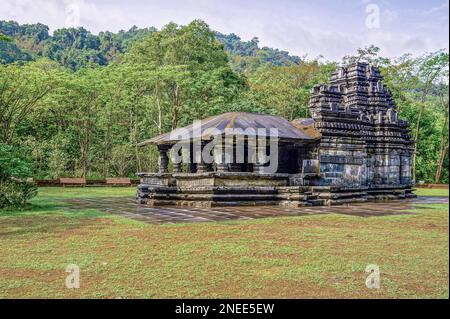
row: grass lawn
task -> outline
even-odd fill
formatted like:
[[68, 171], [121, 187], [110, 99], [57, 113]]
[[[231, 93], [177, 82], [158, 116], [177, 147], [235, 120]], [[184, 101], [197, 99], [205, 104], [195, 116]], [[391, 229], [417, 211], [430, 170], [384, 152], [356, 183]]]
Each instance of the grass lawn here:
[[443, 196], [448, 197], [449, 195], [449, 189], [435, 189], [421, 188], [417, 188], [415, 192], [417, 195], [422, 196]]
[[[448, 205], [437, 204], [429, 205], [409, 215], [370, 217], [361, 217], [333, 214], [260, 219], [240, 221], [162, 225], [151, 225], [94, 210], [66, 211], [62, 199], [78, 197], [134, 196], [135, 188], [42, 188], [29, 210], [0, 212], [0, 298], [56, 297], [91, 298], [125, 298], [216, 297], [235, 298], [239, 297], [340, 298], [418, 298], [448, 298], [449, 281], [449, 236]], [[368, 289], [365, 285], [367, 264], [378, 264], [381, 274], [381, 289]], [[65, 288], [66, 267], [69, 263], [80, 266], [80, 289]], [[442, 190], [419, 189], [419, 194], [441, 194]]]

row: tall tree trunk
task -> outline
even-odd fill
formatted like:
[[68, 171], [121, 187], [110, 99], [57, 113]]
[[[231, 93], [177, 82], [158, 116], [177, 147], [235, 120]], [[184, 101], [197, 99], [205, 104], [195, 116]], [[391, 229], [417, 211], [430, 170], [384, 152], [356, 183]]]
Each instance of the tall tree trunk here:
[[[85, 178], [86, 178], [88, 167], [88, 142], [89, 144], [88, 138], [88, 134], [86, 130], [81, 138], [81, 152], [82, 176], [80, 177]], [[87, 129], [85, 126], [85, 130]]]
[[440, 102], [442, 107], [444, 111], [445, 118], [441, 133], [440, 146], [438, 165], [436, 172], [435, 178], [435, 182], [437, 185], [440, 181], [442, 173], [443, 164], [445, 160], [448, 150], [449, 146], [448, 137], [448, 123], [449, 119], [448, 118], [448, 99], [446, 104], [442, 95], [440, 97]]
[[4, 144], [8, 144], [9, 140], [9, 134], [10, 128], [9, 123], [5, 122], [2, 125], [2, 141]]
[[86, 178], [87, 165], [86, 162], [86, 156], [84, 144], [82, 141], [81, 150], [81, 171], [82, 169], [81, 176], [82, 178]]
[[90, 136], [92, 125], [91, 115], [90, 110], [87, 110], [88, 114], [87, 115], [87, 119], [85, 119], [82, 123], [82, 135], [80, 141], [81, 147], [82, 173], [82, 177], [86, 179], [88, 168], [89, 170], [89, 154]]
[[412, 160], [412, 164], [413, 168], [412, 173], [412, 177], [413, 181], [416, 181], [416, 160], [417, 154], [416, 156], [417, 150], [417, 146], [419, 139], [420, 124], [421, 118], [425, 108], [425, 101], [427, 93], [428, 92], [424, 92], [422, 95], [419, 112], [418, 117], [416, 123], [416, 127], [414, 141], [414, 150]]
[[108, 177], [109, 173], [109, 160], [110, 140], [110, 125], [108, 125], [105, 134], [104, 142], [103, 147], [104, 148], [103, 153], [103, 162], [104, 160], [103, 167], [103, 173], [104, 177]]
[[178, 84], [176, 84], [174, 92], [174, 103], [172, 113], [172, 130], [176, 128], [178, 125], [178, 110], [179, 112], [180, 103], [179, 92], [180, 88]]
[[162, 111], [160, 97], [160, 92], [159, 85], [157, 85], [156, 88], [156, 100], [158, 112], [158, 134], [161, 135], [162, 133]]
[[136, 124], [134, 130], [134, 134], [135, 144], [134, 142], [135, 148], [135, 153], [137, 164], [138, 173], [142, 171], [141, 161], [139, 153], [137, 137], [138, 137], [137, 134], [138, 129]]
[[133, 146], [134, 144], [134, 155], [136, 163], [136, 170], [137, 172], [141, 172], [141, 163], [138, 149], [137, 130], [138, 132], [137, 123], [134, 112], [131, 108], [130, 113], [130, 141]]
[[125, 169], [126, 163], [121, 159], [119, 160], [119, 164], [118, 171], [119, 177], [124, 177], [125, 173]]
[[448, 144], [446, 145], [442, 144], [441, 146], [439, 158], [438, 165], [435, 177], [435, 182], [437, 185], [440, 181], [442, 173], [443, 164], [448, 151], [449, 146]]

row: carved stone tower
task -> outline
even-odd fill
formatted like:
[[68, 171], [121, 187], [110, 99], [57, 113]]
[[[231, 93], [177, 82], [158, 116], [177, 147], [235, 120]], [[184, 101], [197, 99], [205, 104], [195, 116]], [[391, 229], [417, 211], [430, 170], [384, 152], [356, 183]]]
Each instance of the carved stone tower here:
[[329, 185], [338, 186], [341, 190], [344, 188], [367, 192], [367, 197], [394, 194], [405, 195], [404, 189], [410, 189], [412, 185], [411, 174], [411, 160], [413, 149], [413, 142], [408, 131], [409, 122], [398, 119], [396, 108], [391, 92], [382, 85], [383, 78], [377, 68], [364, 63], [356, 63], [349, 66], [341, 68], [331, 76], [330, 85], [318, 85], [313, 88], [310, 103], [310, 108], [315, 124], [315, 128], [321, 132], [322, 136], [319, 148], [320, 169], [322, 178], [312, 182], [316, 185]]

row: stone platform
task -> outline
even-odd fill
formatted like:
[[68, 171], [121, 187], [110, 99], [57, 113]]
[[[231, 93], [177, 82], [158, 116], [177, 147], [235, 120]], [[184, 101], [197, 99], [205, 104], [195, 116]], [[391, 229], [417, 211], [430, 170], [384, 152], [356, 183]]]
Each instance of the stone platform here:
[[[139, 204], [153, 206], [219, 207], [236, 206], [265, 206], [274, 205], [286, 207], [296, 207], [326, 205], [338, 205], [353, 202], [365, 202], [375, 200], [400, 199], [411, 198], [415, 196], [410, 185], [379, 185], [370, 188], [366, 186], [350, 187], [343, 185], [295, 185], [298, 175], [282, 174], [265, 174], [234, 172], [220, 173], [214, 172], [195, 174], [176, 174], [140, 173], [141, 183], [138, 187], [137, 198]], [[300, 176], [300, 181], [305, 178]]]

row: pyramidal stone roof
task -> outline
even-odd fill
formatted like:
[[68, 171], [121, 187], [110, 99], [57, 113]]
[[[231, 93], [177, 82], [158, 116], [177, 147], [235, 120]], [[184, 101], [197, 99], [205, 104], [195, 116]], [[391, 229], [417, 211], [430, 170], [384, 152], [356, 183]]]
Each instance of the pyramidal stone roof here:
[[185, 127], [180, 128], [145, 141], [138, 145], [141, 146], [152, 144], [173, 144], [177, 142], [201, 137], [202, 140], [209, 140], [215, 136], [226, 134], [230, 134], [238, 136], [253, 136], [278, 137], [278, 139], [312, 141], [317, 140], [320, 133], [316, 132], [314, 128], [304, 129], [297, 126], [285, 119], [277, 116], [242, 112], [231, 112], [215, 116], [210, 117], [194, 123]]

